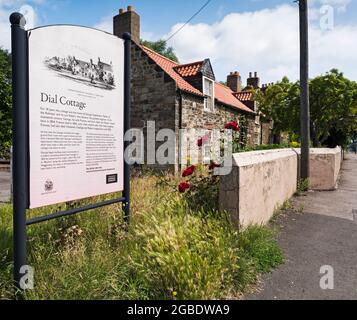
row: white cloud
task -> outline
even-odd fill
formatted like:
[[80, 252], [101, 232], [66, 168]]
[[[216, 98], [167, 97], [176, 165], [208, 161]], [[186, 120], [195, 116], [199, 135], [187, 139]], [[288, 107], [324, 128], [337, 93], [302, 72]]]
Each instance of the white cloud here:
[[27, 22], [26, 27], [28, 29], [34, 28], [37, 24], [37, 16], [35, 8], [30, 4], [39, 5], [45, 4], [46, 0], [31, 0], [27, 1], [23, 0], [0, 0], [0, 47], [2, 47], [9, 50], [11, 45], [9, 16], [12, 12], [17, 11], [21, 12], [25, 17]]
[[[26, 20], [26, 27], [27, 29], [31, 29], [35, 27], [37, 23], [37, 15], [33, 7], [29, 5], [25, 4], [26, 5], [22, 5], [19, 11], [19, 12], [23, 14]], [[38, 1], [40, 0], [35, 0]]]
[[[173, 46], [180, 59], [184, 63], [210, 57], [217, 77], [222, 81], [230, 71], [240, 71], [245, 79], [250, 71], [258, 71], [263, 82], [272, 82], [280, 79], [285, 75], [294, 80], [299, 78], [299, 44], [298, 7], [294, 5], [283, 5], [272, 9], [266, 9], [254, 12], [232, 13], [226, 16], [220, 21], [211, 25], [207, 24], [191, 24], [187, 26], [172, 39], [169, 44]], [[357, 25], [338, 25], [331, 31], [321, 31], [318, 20], [310, 24], [310, 60], [311, 76], [315, 76], [336, 67], [353, 79], [357, 80], [357, 71], [354, 67], [357, 63], [357, 46], [353, 43], [357, 36]], [[339, 5], [347, 5], [348, 1], [344, 0], [337, 1], [319, 0], [319, 2], [339, 3]], [[182, 26], [182, 24], [173, 25], [170, 34]]]
[[339, 11], [345, 11], [351, 0], [312, 0], [310, 4], [311, 6], [322, 5], [329, 5], [335, 8]]
[[113, 32], [113, 17], [111, 16], [103, 18], [103, 19], [98, 23], [94, 25], [94, 28], [111, 33]]

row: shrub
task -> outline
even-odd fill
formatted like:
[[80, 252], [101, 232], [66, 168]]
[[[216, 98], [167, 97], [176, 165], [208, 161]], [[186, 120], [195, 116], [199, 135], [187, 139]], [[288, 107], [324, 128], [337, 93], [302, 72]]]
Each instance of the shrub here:
[[195, 212], [204, 212], [202, 213], [212, 214], [212, 212], [218, 211], [219, 197], [219, 177], [212, 175], [212, 171], [205, 166], [202, 165], [197, 167], [193, 174], [189, 177], [189, 190], [183, 194], [183, 199], [185, 199], [190, 209]]

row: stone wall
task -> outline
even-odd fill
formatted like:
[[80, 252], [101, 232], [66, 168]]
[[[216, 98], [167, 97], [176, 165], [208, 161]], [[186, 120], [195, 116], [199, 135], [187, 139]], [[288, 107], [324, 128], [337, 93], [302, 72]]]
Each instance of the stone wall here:
[[[315, 148], [310, 150], [310, 187], [314, 190], [325, 191], [332, 190], [336, 189], [338, 177], [340, 170], [342, 162], [342, 152], [340, 147], [334, 149], [324, 148]], [[301, 152], [300, 149], [295, 149], [295, 151], [298, 155], [299, 160]]]
[[[179, 110], [176, 104], [176, 83], [161, 70], [137, 45], [133, 44], [132, 49], [132, 103], [131, 124], [132, 128], [143, 129], [146, 147], [146, 127], [148, 121], [155, 121], [156, 134], [161, 129], [170, 129], [176, 132], [179, 116]], [[152, 166], [161, 169], [172, 169], [168, 167]], [[162, 144], [159, 142], [156, 147]], [[145, 149], [145, 155], [147, 155], [146, 148]]]
[[[241, 113], [237, 110], [229, 108], [217, 103], [214, 111], [204, 111], [204, 102], [203, 98], [199, 97], [195, 97], [189, 94], [183, 93], [182, 96], [182, 128], [188, 128], [211, 129], [223, 129], [226, 123], [233, 120], [237, 119]], [[179, 104], [180, 97], [178, 97], [177, 103]]]
[[[248, 124], [248, 144], [254, 145], [254, 135], [256, 126], [255, 123], [255, 117], [250, 115], [245, 115], [238, 110], [226, 106], [217, 102], [213, 112], [204, 110], [204, 103], [203, 98], [184, 93], [182, 93], [182, 118], [181, 122], [182, 128], [187, 128], [210, 129], [208, 130], [217, 129], [223, 129], [227, 122], [238, 119], [240, 117], [246, 117]], [[180, 107], [180, 100], [181, 98], [178, 94], [176, 102], [177, 106]]]
[[[233, 166], [232, 171], [229, 175], [221, 177], [220, 194], [220, 208], [229, 212], [236, 226], [246, 227], [252, 224], [265, 224], [270, 220], [276, 210], [297, 191], [297, 187], [299, 178], [299, 149], [280, 149], [276, 150], [261, 151], [242, 153], [233, 155]], [[334, 149], [311, 149], [311, 188], [314, 190], [333, 190], [336, 186], [341, 166], [341, 148]]]
[[250, 117], [252, 118], [248, 120], [248, 125], [247, 123], [248, 128], [247, 133], [247, 145], [250, 146], [256, 146], [261, 144], [261, 130], [260, 121], [259, 117]]
[[237, 154], [234, 154], [232, 174], [221, 177], [220, 198], [220, 208], [229, 212], [235, 225], [238, 226], [246, 227], [252, 224], [264, 224], [268, 222], [277, 208], [278, 208], [296, 192], [297, 186], [297, 157], [296, 152], [290, 149], [283, 149], [271, 151], [260, 151]]
[[261, 136], [261, 144], [265, 145], [270, 144], [271, 140], [272, 131], [271, 128], [271, 122], [266, 122], [262, 121], [261, 126], [261, 131], [262, 129]]

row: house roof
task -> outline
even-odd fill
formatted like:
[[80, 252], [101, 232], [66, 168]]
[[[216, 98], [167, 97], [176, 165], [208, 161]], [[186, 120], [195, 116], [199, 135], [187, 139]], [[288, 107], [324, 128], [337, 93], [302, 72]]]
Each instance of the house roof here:
[[[140, 48], [165, 72], [175, 81], [179, 89], [202, 97], [205, 95], [200, 91], [191, 85], [184, 77], [192, 76], [197, 74], [203, 65], [204, 61], [187, 64], [182, 65], [169, 59], [146, 47], [141, 45]], [[228, 87], [215, 81], [215, 98], [220, 102], [226, 105], [242, 111], [250, 113], [255, 113], [246, 106], [234, 96], [234, 92]]]
[[158, 65], [175, 81], [177, 85], [181, 90], [201, 96], [203, 96], [203, 95], [199, 90], [195, 88], [190, 84], [178, 73], [174, 70], [174, 68], [180, 66], [179, 64], [163, 56], [148, 48], [144, 46], [140, 46], [146, 54]]
[[183, 77], [188, 77], [197, 75], [197, 74], [200, 70], [204, 62], [205, 61], [198, 61], [200, 62], [189, 63], [191, 64], [180, 65], [174, 68], [176, 72], [177, 72]]
[[113, 70], [113, 69], [112, 65], [105, 63], [100, 61], [99, 63], [98, 61], [98, 66], [104, 70], [112, 72]]
[[241, 101], [252, 101], [253, 99], [253, 93], [249, 91], [244, 91], [240, 92], [234, 93], [234, 96]]
[[234, 96], [234, 92], [228, 87], [220, 83], [216, 82], [215, 85], [215, 95], [217, 100], [224, 104], [232, 106], [246, 112], [253, 113], [255, 113]]

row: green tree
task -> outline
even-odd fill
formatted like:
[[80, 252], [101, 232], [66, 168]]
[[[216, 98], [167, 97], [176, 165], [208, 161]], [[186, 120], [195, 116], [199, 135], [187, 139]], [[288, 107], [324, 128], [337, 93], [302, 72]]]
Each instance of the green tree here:
[[[345, 146], [357, 130], [357, 123], [356, 119], [357, 111], [357, 83], [348, 79], [342, 73], [335, 69], [323, 75], [310, 80], [310, 98], [311, 120], [311, 139], [314, 147], [319, 147], [322, 145], [334, 146], [339, 145]], [[275, 124], [274, 133], [285, 132], [295, 136], [300, 136], [300, 86], [299, 82], [291, 83], [286, 77], [282, 81], [268, 87], [265, 92], [257, 91], [256, 96], [261, 111], [273, 119]]]
[[8, 157], [9, 151], [11, 145], [12, 133], [12, 98], [11, 75], [11, 55], [7, 51], [0, 48], [0, 158], [4, 157]]
[[298, 83], [293, 83], [285, 76], [281, 81], [268, 87], [264, 92], [260, 90], [255, 90], [255, 98], [258, 102], [260, 111], [274, 121], [273, 133], [278, 134], [282, 132], [293, 134], [299, 130], [299, 121], [298, 121], [300, 114], [298, 106], [299, 104], [299, 90]]
[[329, 139], [332, 135], [339, 136], [336, 142], [337, 144], [345, 146], [350, 135], [356, 130], [357, 100], [357, 84], [344, 77], [344, 74], [334, 69], [324, 75], [314, 78], [310, 83], [311, 127], [311, 138], [314, 146], [320, 146]]
[[164, 40], [160, 40], [153, 42], [151, 41], [141, 40], [141, 44], [147, 47], [164, 56], [176, 62], [180, 62], [179, 61], [175, 53], [173, 48], [167, 46], [167, 42]]

